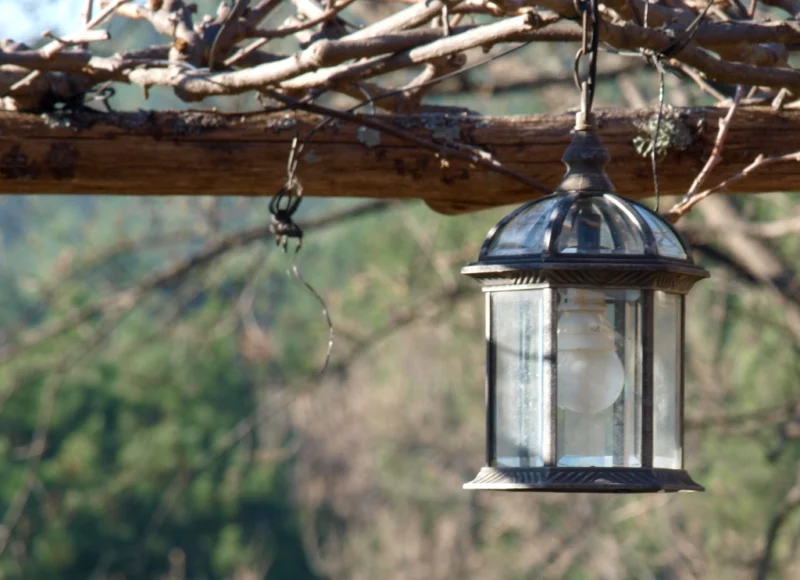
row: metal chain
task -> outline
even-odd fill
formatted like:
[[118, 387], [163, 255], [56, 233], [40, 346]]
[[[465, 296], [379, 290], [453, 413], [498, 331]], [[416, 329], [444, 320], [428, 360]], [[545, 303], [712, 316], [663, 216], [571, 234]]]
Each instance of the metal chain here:
[[[575, 84], [581, 92], [581, 111], [586, 120], [591, 112], [596, 84], [596, 68], [599, 39], [599, 0], [576, 0], [575, 7], [582, 17], [582, 37], [581, 46], [576, 54], [573, 71]], [[585, 80], [581, 80], [581, 63], [584, 56], [589, 56], [589, 70]]]
[[287, 179], [285, 184], [272, 198], [269, 205], [269, 210], [272, 217], [271, 227], [275, 236], [276, 244], [281, 246], [286, 252], [289, 238], [297, 239], [297, 252], [302, 246], [303, 232], [299, 225], [294, 221], [293, 216], [299, 207], [302, 200], [303, 188], [297, 176], [297, 170], [300, 154], [297, 137], [294, 137], [287, 163]]
[[303, 232], [301, 228], [294, 220], [293, 216], [299, 207], [302, 200], [303, 188], [297, 176], [297, 170], [300, 158], [305, 145], [308, 141], [308, 137], [301, 144], [296, 136], [292, 142], [287, 163], [287, 179], [285, 184], [272, 198], [269, 205], [269, 210], [272, 216], [271, 228], [277, 244], [287, 251], [288, 241], [291, 237], [297, 240], [297, 244], [291, 258], [291, 272], [297, 281], [302, 284], [320, 305], [328, 330], [328, 339], [325, 359], [319, 374], [324, 374], [328, 367], [331, 357], [334, 340], [334, 327], [327, 304], [321, 295], [317, 291], [302, 275], [296, 261], [297, 255], [302, 246]]

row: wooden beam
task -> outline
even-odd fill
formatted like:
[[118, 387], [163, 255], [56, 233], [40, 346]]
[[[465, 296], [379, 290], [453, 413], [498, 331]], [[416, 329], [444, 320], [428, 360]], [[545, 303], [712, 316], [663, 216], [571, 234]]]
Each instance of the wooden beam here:
[[[209, 112], [183, 111], [106, 114], [82, 112], [60, 118], [0, 111], [0, 194], [52, 194], [270, 196], [284, 183], [289, 146], [295, 135], [304, 136], [318, 119], [304, 114], [224, 114]], [[539, 195], [521, 182], [460, 160], [449, 159], [395, 137], [377, 134], [339, 121], [315, 134], [297, 171], [307, 196], [422, 199], [439, 212], [455, 213], [526, 201]], [[573, 120], [572, 114], [499, 117], [434, 114], [375, 118], [439, 144], [454, 141], [491, 152], [495, 158], [513, 170], [555, 187], [564, 173], [560, 158], [569, 141]], [[771, 157], [800, 150], [800, 111], [774, 111], [768, 108], [742, 108], [735, 117], [726, 142], [723, 160], [706, 183], [710, 186], [738, 172], [761, 153]], [[679, 116], [665, 124], [663, 130], [675, 135], [674, 146], [659, 163], [661, 193], [666, 195], [683, 194], [711, 151], [723, 108], [676, 109]], [[635, 151], [634, 139], [647, 136], [642, 127], [654, 112], [611, 110], [598, 113], [600, 136], [613, 157], [608, 171], [619, 192], [632, 198], [646, 198], [653, 193], [650, 161]], [[800, 190], [800, 164], [779, 164], [736, 183], [732, 193]]]

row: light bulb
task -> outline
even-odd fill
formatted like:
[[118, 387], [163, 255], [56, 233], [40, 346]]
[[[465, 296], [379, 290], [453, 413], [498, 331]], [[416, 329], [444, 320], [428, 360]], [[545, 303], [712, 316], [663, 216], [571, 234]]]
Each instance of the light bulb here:
[[557, 374], [558, 388], [558, 406], [574, 412], [587, 414], [600, 412], [610, 407], [617, 399], [622, 391], [624, 380], [624, 368], [615, 350], [614, 332], [605, 314], [605, 305], [602, 295], [590, 291], [569, 289], [567, 293], [567, 301], [559, 306], [561, 314], [557, 326], [558, 342]]

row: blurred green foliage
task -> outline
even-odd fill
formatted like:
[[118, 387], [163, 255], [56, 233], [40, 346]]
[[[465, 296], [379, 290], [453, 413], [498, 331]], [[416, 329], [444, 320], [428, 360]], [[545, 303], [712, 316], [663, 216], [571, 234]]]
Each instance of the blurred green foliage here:
[[[71, 197], [6, 197], [0, 205], [0, 358], [0, 546], [0, 579], [304, 578], [537, 578], [594, 579], [751, 578], [772, 516], [796, 481], [800, 448], [790, 441], [773, 462], [778, 422], [763, 419], [800, 401], [798, 343], [786, 330], [783, 313], [768, 290], [710, 259], [713, 279], [699, 285], [690, 298], [686, 457], [690, 470], [709, 492], [690, 496], [604, 498], [470, 494], [459, 489], [483, 461], [483, 318], [480, 292], [460, 279], [458, 268], [475, 256], [484, 235], [505, 211], [501, 209], [456, 218], [438, 216], [422, 204], [403, 205], [329, 229], [309, 232], [297, 262], [304, 276], [326, 298], [337, 332], [329, 374], [319, 377], [328, 334], [318, 303], [289, 272], [292, 260], [267, 241], [232, 251], [211, 264], [152, 290], [129, 312], [110, 308], [5, 361], [17, 338], [51, 328], [89, 305], [101, 304], [228, 233], [269, 223], [264, 199], [218, 200], [221, 229], [206, 227], [208, 200]], [[473, 94], [430, 99], [496, 114], [542, 112], [565, 104], [562, 88], [555, 94], [517, 92], [498, 99]], [[787, 520], [777, 546], [774, 578], [800, 578], [797, 549], [800, 521], [796, 513]], [[781, 218], [797, 203], [797, 195], [736, 199], [738, 211], [755, 221]], [[517, 65], [535, 62], [554, 70], [569, 69], [574, 47], [533, 47], [515, 55]], [[110, 51], [157, 42], [145, 24], [114, 21]], [[155, 90], [147, 102], [133, 89], [121, 87], [113, 103], [118, 109], [182, 107], [175, 98]], [[793, 270], [800, 266], [797, 236], [770, 241], [774, 250]], [[301, 217], [312, 217], [354, 202], [305, 200]], [[232, 109], [253, 108], [251, 97], [204, 102]], [[616, 104], [618, 88], [609, 82], [597, 92], [602, 104]], [[249, 289], [256, 290], [252, 310], [242, 307]], [[642, 86], [646, 97], [656, 94], [651, 82]], [[44, 449], [34, 445], [46, 431]]]
[[[230, 306], [223, 285], [241, 283], [243, 269], [230, 260], [229, 277], [221, 277], [198, 298], [182, 305], [171, 336], [162, 330], [163, 316], [180, 294], [178, 289], [162, 290], [112, 326], [99, 318], [19, 356], [3, 366], [0, 393], [0, 513], [6, 514], [26, 480], [38, 428], [47, 425], [47, 444], [40, 463], [32, 468], [36, 482], [0, 564], [0, 577], [49, 579], [107, 577], [153, 578], [166, 571], [173, 559], [185, 559], [188, 578], [230, 577], [240, 568], [269, 565], [273, 577], [312, 578], [298, 537], [297, 522], [287, 498], [290, 462], [255, 458], [257, 434], [250, 432], [231, 450], [214, 455], [234, 428], [260, 407], [252, 379], [239, 354], [236, 333], [213, 331]], [[28, 246], [23, 235], [6, 246], [3, 280], [5, 329], [12, 328], [26, 309], [39, 309], [43, 326], [76, 308], [134, 283], [138, 276], [168, 261], [168, 252], [130, 252], [72, 280], [56, 281], [56, 298], [45, 306], [40, 293], [25, 288], [28, 275], [44, 278], [60, 257], [72, 252], [81, 257], [84, 248], [102, 248], [124, 232], [136, 232], [143, 223], [129, 218], [114, 231], [107, 226], [116, 216], [136, 214], [137, 200], [95, 200], [91, 215], [81, 214], [73, 199], [31, 199], [18, 218], [28, 231], [52, 232], [41, 245]], [[94, 334], [108, 335], [86, 354], [81, 344], [95, 342]], [[177, 224], [179, 212], [170, 213], [166, 220]], [[38, 204], [47, 205], [48, 212], [37, 213]], [[14, 554], [24, 544], [26, 553]], [[274, 287], [286, 284], [279, 278]]]

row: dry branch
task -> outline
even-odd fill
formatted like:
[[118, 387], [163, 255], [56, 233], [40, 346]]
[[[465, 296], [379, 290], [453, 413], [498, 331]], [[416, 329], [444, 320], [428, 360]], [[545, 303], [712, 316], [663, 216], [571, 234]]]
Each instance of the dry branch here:
[[[0, 348], [0, 364], [6, 363], [23, 352], [59, 337], [95, 316], [123, 315], [135, 308], [146, 295], [155, 290], [183, 280], [190, 272], [200, 270], [230, 252], [260, 241], [266, 241], [275, 236], [270, 223], [233, 233], [215, 240], [188, 257], [176, 260], [167, 266], [142, 277], [135, 286], [97, 301], [72, 310], [51, 325], [22, 332]], [[305, 230], [324, 229], [354, 219], [385, 210], [387, 206], [386, 202], [374, 201], [304, 221], [300, 226]]]
[[[710, 188], [692, 195], [688, 196], [668, 211], [667, 218], [674, 223], [688, 212], [698, 203], [712, 194], [726, 191], [736, 182], [746, 178], [754, 172], [767, 166], [779, 163], [800, 162], [800, 152], [787, 154], [773, 157], [766, 157], [762, 154], [758, 155], [755, 160], [744, 168], [740, 172]], [[771, 228], [765, 228], [760, 235], [764, 237], [778, 237], [792, 231], [784, 228], [791, 227], [788, 221], [782, 226]], [[748, 230], [748, 234], [756, 232]], [[782, 231], [785, 233], [775, 233]]]
[[[286, 155], [293, 137], [307, 135], [319, 118], [299, 113], [230, 115], [199, 112], [127, 113], [123, 114], [76, 113], [66, 126], [56, 126], [36, 114], [0, 113], [0, 191], [7, 193], [60, 193], [154, 195], [272, 195], [286, 180]], [[424, 199], [438, 211], [453, 213], [524, 201], [538, 196], [530, 188], [515, 180], [427, 150], [399, 138], [383, 135], [375, 143], [354, 125], [338, 121], [314, 135], [298, 170], [307, 196]], [[569, 141], [573, 120], [572, 114], [493, 118], [437, 114], [375, 117], [379, 121], [449, 150], [448, 141], [487, 151], [509, 168], [554, 188], [564, 174], [560, 156]], [[796, 152], [800, 120], [800, 111], [742, 107], [729, 128], [724, 158], [707, 178], [713, 184], [737, 175], [759, 153], [772, 157]], [[610, 175], [620, 193], [639, 199], [652, 195], [652, 179], [648, 159], [637, 154], [633, 138], [647, 136], [641, 128], [655, 112], [605, 111], [599, 114], [600, 134], [613, 159], [625, 161], [609, 164]], [[728, 112], [725, 108], [692, 108], [679, 111], [685, 149], [672, 149], [660, 163], [662, 194], [672, 195], [685, 193], [713, 149], [719, 121]], [[800, 180], [800, 164], [790, 162], [774, 164], [769, 172], [757, 172], [731, 183], [728, 192], [793, 191]]]
[[[35, 74], [66, 73], [92, 85], [111, 80], [148, 87], [170, 86], [181, 99], [195, 101], [211, 96], [281, 88], [293, 91], [308, 91], [313, 89], [340, 90], [342, 81], [355, 82], [455, 55], [479, 46], [485, 49], [504, 42], [559, 41], [579, 39], [580, 31], [575, 22], [575, 6], [571, 0], [540, 0], [496, 4], [477, 0], [462, 2], [457, 0], [418, 2], [384, 19], [350, 33], [338, 19], [347, 2], [325, 9], [310, 0], [295, 3], [297, 13], [307, 21], [275, 32], [256, 27], [280, 0], [265, 0], [251, 7], [249, 0], [241, 0], [194, 24], [193, 5], [176, 0], [146, 6], [125, 2], [115, 8], [118, 15], [147, 21], [171, 43], [168, 60], [134, 59], [129, 53], [101, 59], [88, 50], [70, 50], [45, 58], [39, 51], [7, 46], [0, 50], [0, 72], [10, 73], [9, 65], [24, 68]], [[672, 54], [674, 59], [719, 82], [800, 90], [800, 73], [787, 65], [789, 51], [800, 42], [800, 27], [794, 21], [734, 21], [718, 11], [700, 24], [688, 45]], [[630, 51], [665, 51], [688, 32], [696, 16], [696, 8], [676, 1], [671, 7], [650, 5], [648, 28], [638, 24], [644, 1], [605, 0], [600, 38], [615, 48]], [[293, 55], [277, 60], [254, 50], [263, 44], [261, 39], [236, 52], [237, 45], [250, 39], [281, 36], [292, 33], [306, 46]], [[459, 14], [492, 14], [495, 22], [469, 26], [426, 26], [446, 9]], [[30, 107], [30, 95], [20, 94], [15, 108]], [[215, 61], [237, 66], [215, 73]], [[305, 29], [324, 22], [322, 30], [309, 36]]]
[[718, 133], [712, 151], [705, 164], [693, 181], [683, 200], [667, 212], [667, 217], [674, 223], [701, 199], [707, 196], [711, 190], [698, 193], [699, 189], [705, 182], [711, 172], [723, 159], [722, 154], [726, 138], [734, 115], [740, 104], [744, 92], [743, 87], [739, 85], [727, 114], [718, 124]]
[[762, 284], [774, 299], [775, 303], [782, 308], [786, 327], [798, 342], [800, 339], [800, 278], [792, 265], [779, 255], [767, 240], [760, 239], [747, 232], [746, 221], [740, 216], [730, 200], [713, 195], [697, 206], [697, 210], [704, 218], [707, 230], [717, 232], [716, 241], [747, 273]]
[[768, 578], [778, 536], [781, 529], [788, 519], [800, 506], [800, 471], [796, 483], [789, 489], [775, 512], [770, 520], [768, 528], [764, 547], [756, 567], [756, 572], [755, 576], [756, 580], [765, 580]]

